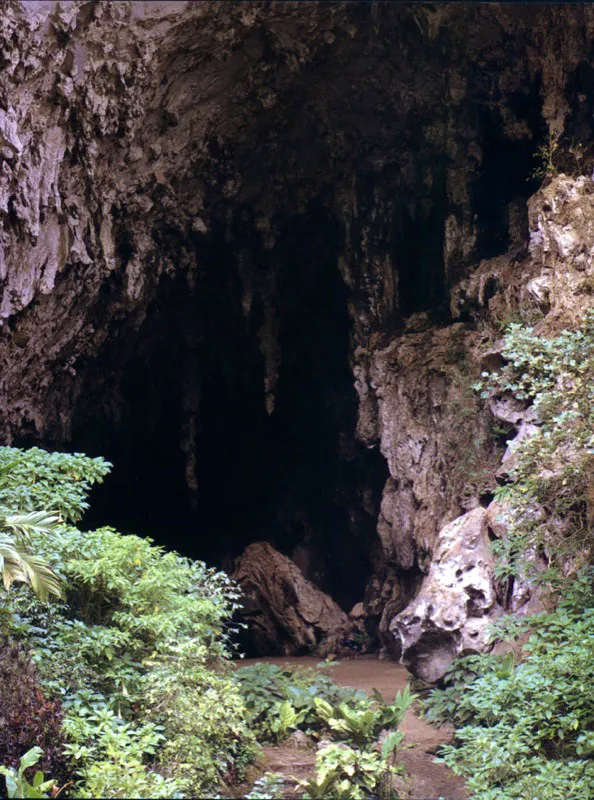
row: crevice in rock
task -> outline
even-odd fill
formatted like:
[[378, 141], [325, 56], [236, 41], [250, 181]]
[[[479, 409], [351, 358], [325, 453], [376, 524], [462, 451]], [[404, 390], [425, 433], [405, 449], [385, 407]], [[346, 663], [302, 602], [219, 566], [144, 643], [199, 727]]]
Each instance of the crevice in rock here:
[[476, 260], [492, 258], [505, 252], [511, 247], [525, 243], [528, 234], [527, 199], [538, 189], [539, 179], [533, 175], [539, 164], [535, 157], [546, 136], [547, 130], [542, 115], [541, 83], [538, 77], [531, 85], [523, 86], [510, 95], [503, 115], [501, 106], [492, 102], [483, 104], [478, 99], [479, 141], [482, 151], [482, 162], [480, 171], [472, 184], [471, 192], [477, 235], [473, 256]]

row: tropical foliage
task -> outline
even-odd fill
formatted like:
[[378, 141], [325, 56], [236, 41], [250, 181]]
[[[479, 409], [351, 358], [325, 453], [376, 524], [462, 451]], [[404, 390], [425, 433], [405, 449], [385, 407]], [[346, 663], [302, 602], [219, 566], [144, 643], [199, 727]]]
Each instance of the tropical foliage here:
[[426, 704], [427, 717], [440, 723], [452, 721], [457, 725], [455, 744], [441, 748], [441, 757], [453, 770], [464, 777], [476, 800], [565, 800], [594, 797], [594, 648], [594, 573], [590, 570], [582, 573], [554, 612], [540, 614], [526, 620], [504, 619], [493, 632], [493, 636], [510, 638], [529, 633], [522, 660], [515, 664], [511, 655], [501, 658], [486, 656], [462, 659], [455, 668], [460, 678], [456, 681], [453, 670], [445, 689], [433, 692]]
[[33, 534], [51, 536], [55, 531], [58, 518], [44, 511], [16, 514], [0, 507], [0, 569], [4, 586], [8, 591], [14, 582], [29, 583], [40, 600], [47, 600], [50, 595], [61, 596], [60, 582], [56, 574], [45, 560], [31, 552], [31, 538]]
[[564, 571], [592, 555], [594, 544], [594, 482], [591, 475], [594, 462], [594, 309], [586, 313], [578, 330], [562, 332], [550, 340], [519, 324], [511, 324], [504, 339], [502, 353], [506, 364], [498, 371], [483, 373], [483, 378], [476, 388], [486, 397], [493, 393], [508, 394], [533, 409], [536, 426], [535, 435], [523, 440], [515, 451], [509, 482], [498, 489], [495, 496], [506, 504], [508, 516], [512, 523], [511, 535], [500, 541], [496, 550], [501, 557], [501, 570], [510, 573], [534, 571], [534, 561], [525, 557], [536, 549], [545, 555], [551, 567]]
[[455, 743], [442, 748], [441, 759], [465, 779], [476, 800], [577, 800], [594, 796], [594, 573], [591, 566], [594, 542], [594, 484], [591, 477], [594, 453], [594, 309], [586, 313], [579, 328], [547, 339], [520, 325], [510, 325], [503, 344], [504, 366], [496, 372], [486, 373], [477, 388], [487, 397], [494, 393], [512, 396], [533, 412], [534, 435], [521, 441], [514, 453], [508, 481], [496, 491], [510, 525], [507, 535], [495, 543], [499, 576], [526, 580], [545, 599], [549, 610], [530, 618], [502, 617], [493, 629], [491, 638], [510, 641], [514, 647], [504, 656], [471, 656], [456, 662], [445, 679], [444, 686], [431, 694], [425, 705], [426, 716], [438, 725], [452, 720], [456, 726]]
[[[55, 600], [47, 602], [49, 592], [30, 593], [25, 582], [39, 589], [41, 579], [28, 573], [28, 580], [14, 575], [2, 599], [1, 630], [27, 652], [48, 703], [58, 703], [62, 719], [55, 741], [69, 765], [74, 797], [160, 797], [208, 795], [238, 776], [255, 753], [255, 739], [245, 723], [243, 702], [230, 673], [230, 619], [238, 604], [239, 593], [227, 576], [157, 547], [147, 539], [122, 535], [110, 528], [83, 533], [71, 524], [83, 514], [89, 489], [106, 474], [109, 467], [102, 459], [0, 448], [0, 499], [11, 512], [3, 518], [12, 537], [21, 539], [47, 569], [41, 577], [55, 579]], [[32, 738], [37, 744], [46, 724], [40, 715], [31, 716]], [[50, 509], [44, 515], [35, 511], [41, 507]]]
[[309, 735], [317, 735], [327, 727], [319, 712], [318, 702], [323, 701], [332, 707], [341, 703], [347, 703], [354, 707], [368, 706], [369, 702], [364, 692], [339, 686], [320, 670], [298, 668], [288, 664], [282, 667], [262, 662], [240, 668], [236, 671], [235, 676], [247, 710], [251, 726], [261, 742], [277, 742], [288, 736], [292, 730], [299, 728]]

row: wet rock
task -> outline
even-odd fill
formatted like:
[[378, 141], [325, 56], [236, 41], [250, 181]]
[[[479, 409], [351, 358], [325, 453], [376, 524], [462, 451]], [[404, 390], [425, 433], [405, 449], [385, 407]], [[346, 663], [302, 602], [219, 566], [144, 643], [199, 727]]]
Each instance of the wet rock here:
[[398, 656], [414, 675], [431, 682], [441, 678], [454, 659], [463, 652], [481, 652], [486, 645], [485, 628], [500, 612], [492, 582], [492, 558], [489, 547], [486, 510], [478, 507], [448, 524], [439, 533], [430, 568], [418, 594], [405, 610], [394, 618], [389, 627], [390, 639], [386, 642], [393, 656]]
[[233, 576], [238, 582], [244, 594], [243, 618], [249, 625], [248, 637], [251, 648], [258, 655], [296, 655], [314, 651], [322, 655], [340, 652], [342, 642], [353, 633], [354, 627], [347, 614], [327, 595], [306, 579], [294, 563], [265, 542], [256, 542], [248, 547], [237, 561]]

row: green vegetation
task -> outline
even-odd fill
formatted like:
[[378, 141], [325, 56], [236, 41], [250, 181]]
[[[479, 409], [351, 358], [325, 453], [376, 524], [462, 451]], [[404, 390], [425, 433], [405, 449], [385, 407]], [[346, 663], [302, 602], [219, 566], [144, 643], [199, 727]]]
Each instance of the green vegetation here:
[[[365, 747], [375, 742], [383, 730], [397, 730], [403, 719], [406, 712], [417, 696], [411, 694], [408, 685], [405, 690], [397, 693], [393, 704], [389, 705], [377, 691], [374, 692], [375, 702], [366, 697], [354, 707], [343, 701], [336, 708], [322, 698], [315, 698], [315, 706], [320, 719], [324, 721], [330, 730], [340, 739], [351, 741], [359, 747]], [[402, 737], [400, 733], [398, 744]]]
[[562, 173], [575, 177], [585, 174], [591, 166], [592, 156], [591, 144], [586, 141], [580, 141], [560, 134], [554, 131], [550, 131], [546, 138], [538, 148], [534, 155], [536, 165], [531, 174], [531, 178], [544, 182], [548, 182]]
[[[398, 729], [408, 708], [416, 698], [408, 688], [396, 694], [394, 704], [388, 704], [377, 691], [372, 698], [360, 691], [337, 686], [328, 676], [316, 670], [259, 663], [236, 670], [236, 676], [253, 726], [261, 741], [279, 742], [297, 728], [313, 739], [328, 742], [319, 750], [316, 760], [316, 773], [310, 780], [299, 782], [305, 798], [332, 798], [397, 797], [390, 779], [397, 773], [396, 758], [404, 734]], [[255, 785], [250, 797], [274, 797], [279, 785], [271, 775], [270, 786], [262, 781]]]
[[577, 800], [594, 796], [594, 642], [593, 571], [585, 571], [574, 583], [556, 611], [538, 615], [522, 621], [506, 619], [493, 631], [493, 635], [509, 637], [529, 632], [522, 660], [515, 666], [511, 654], [503, 658], [484, 656], [461, 659], [447, 678], [445, 690], [434, 691], [426, 703], [426, 716], [436, 723], [453, 722], [456, 726], [456, 744], [443, 747], [440, 754], [443, 761], [465, 779], [476, 800]]
[[320, 749], [316, 761], [316, 775], [311, 779], [300, 784], [305, 791], [303, 797], [307, 800], [318, 800], [322, 798], [332, 798], [360, 800], [369, 797], [392, 798], [396, 797], [391, 780], [392, 776], [401, 771], [395, 764], [394, 756], [401, 741], [402, 736], [401, 732], [393, 731], [385, 737], [379, 752], [369, 749], [356, 749], [345, 743], [332, 743]]
[[[507, 504], [513, 527], [508, 538], [499, 542], [497, 548], [502, 573], [531, 573], [534, 579], [550, 582], [567, 570], [589, 558], [594, 543], [594, 482], [591, 469], [594, 465], [594, 309], [586, 313], [578, 330], [561, 332], [557, 337], [547, 339], [518, 324], [509, 325], [502, 353], [507, 362], [499, 372], [483, 373], [483, 379], [476, 387], [486, 397], [491, 391], [506, 392], [532, 406], [537, 416], [538, 430], [534, 436], [524, 441], [514, 454], [515, 461], [510, 476], [510, 482], [497, 490], [496, 497]], [[537, 575], [534, 559], [528, 560], [526, 556], [536, 550], [543, 553], [552, 568], [543, 576]]]
[[298, 728], [307, 734], [316, 736], [327, 727], [319, 712], [317, 702], [324, 701], [331, 707], [345, 702], [356, 708], [368, 707], [369, 701], [364, 692], [339, 686], [327, 675], [317, 670], [299, 668], [289, 665], [281, 667], [263, 662], [237, 669], [235, 674], [247, 711], [251, 728], [255, 731], [259, 741], [274, 743], [286, 738], [292, 730]]
[[0, 508], [0, 568], [5, 589], [9, 589], [15, 581], [30, 584], [40, 600], [47, 600], [50, 595], [61, 596], [60, 581], [46, 561], [31, 552], [31, 538], [33, 534], [42, 534], [51, 535], [59, 518], [43, 512], [33, 512], [26, 514], [15, 514]]
[[513, 651], [504, 656], [470, 656], [457, 661], [446, 676], [443, 688], [433, 691], [424, 705], [427, 718], [436, 723], [455, 722], [455, 744], [441, 748], [441, 760], [465, 778], [476, 800], [577, 800], [594, 797], [594, 570], [590, 566], [593, 550], [594, 497], [592, 473], [594, 445], [594, 311], [588, 311], [577, 331], [564, 331], [549, 340], [518, 324], [510, 325], [502, 349], [507, 364], [497, 373], [485, 373], [477, 388], [486, 397], [492, 391], [508, 393], [534, 407], [538, 431], [516, 448], [508, 483], [496, 492], [510, 522], [508, 533], [495, 544], [499, 577], [528, 580], [550, 605], [548, 611], [529, 618], [503, 617], [492, 630], [492, 640], [503, 639], [513, 643]]
[[42, 771], [37, 770], [30, 784], [24, 773], [38, 763], [43, 754], [42, 748], [34, 747], [20, 758], [18, 768], [9, 768], [0, 766], [0, 775], [5, 776], [7, 794], [8, 798], [45, 798], [49, 796], [45, 794], [55, 786], [55, 781], [50, 779], [46, 781]]
[[[0, 698], [4, 724], [0, 728], [5, 793], [12, 797], [44, 797], [48, 794], [82, 798], [160, 798], [210, 796], [242, 781], [258, 752], [258, 741], [279, 743], [298, 728], [313, 738], [344, 739], [331, 759], [332, 750], [321, 752], [318, 773], [328, 784], [327, 797], [349, 780], [355, 797], [363, 786], [370, 791], [395, 770], [393, 761], [402, 736], [395, 730], [413, 697], [408, 693], [399, 694], [394, 705], [336, 685], [323, 670], [282, 668], [263, 663], [233, 671], [231, 663], [233, 626], [230, 621], [240, 602], [239, 590], [226, 575], [155, 546], [149, 539], [122, 535], [110, 527], [84, 533], [74, 526], [87, 506], [88, 491], [106, 475], [111, 465], [101, 459], [0, 447], [0, 518], [2, 567], [5, 586], [0, 607]], [[276, 776], [265, 776], [253, 786], [251, 797], [278, 795], [282, 781]], [[371, 750], [381, 732], [388, 733], [381, 754]]]
[[[229, 619], [238, 606], [239, 593], [227, 576], [154, 546], [149, 540], [120, 534], [109, 528], [83, 533], [72, 525], [84, 512], [88, 490], [107, 473], [109, 466], [103, 459], [0, 448], [0, 501], [12, 514], [4, 517], [27, 536], [27, 545], [59, 580], [65, 600], [46, 601], [14, 583], [4, 595], [0, 618], [1, 632], [25, 651], [48, 703], [60, 702], [63, 715], [60, 737], [53, 743], [45, 730], [56, 718], [36, 715], [33, 741], [45, 740], [55, 762], [68, 761], [73, 786], [69, 794], [78, 797], [162, 797], [210, 795], [227, 782], [238, 779], [255, 753], [255, 739], [244, 720], [245, 710], [229, 664]], [[14, 515], [30, 514], [41, 507], [47, 513], [24, 522]], [[17, 753], [5, 767], [18, 769]], [[29, 706], [21, 707], [23, 718], [29, 714]]]
[[282, 797], [282, 793], [284, 782], [282, 776], [277, 773], [273, 773], [267, 772], [254, 782], [253, 786], [249, 793], [244, 796], [244, 800], [275, 800]]

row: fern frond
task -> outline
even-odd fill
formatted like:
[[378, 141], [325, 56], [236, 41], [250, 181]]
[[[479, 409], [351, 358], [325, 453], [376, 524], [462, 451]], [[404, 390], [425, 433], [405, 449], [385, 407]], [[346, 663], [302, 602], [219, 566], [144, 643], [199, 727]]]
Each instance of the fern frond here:
[[53, 533], [57, 527], [60, 521], [58, 516], [51, 512], [43, 511], [37, 511], [26, 513], [8, 513], [3, 510], [0, 514], [0, 527], [11, 532], [20, 537], [28, 543], [30, 543], [32, 535]]
[[59, 578], [44, 559], [31, 554], [9, 534], [0, 531], [0, 572], [5, 587], [8, 591], [14, 582], [23, 582], [29, 584], [39, 599], [45, 601], [52, 595], [62, 598], [62, 593]]

